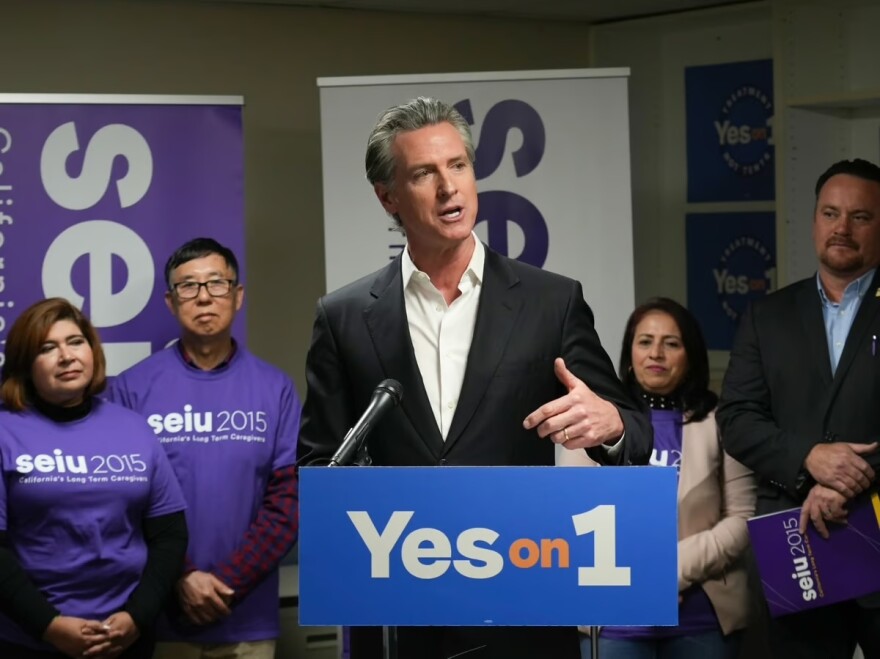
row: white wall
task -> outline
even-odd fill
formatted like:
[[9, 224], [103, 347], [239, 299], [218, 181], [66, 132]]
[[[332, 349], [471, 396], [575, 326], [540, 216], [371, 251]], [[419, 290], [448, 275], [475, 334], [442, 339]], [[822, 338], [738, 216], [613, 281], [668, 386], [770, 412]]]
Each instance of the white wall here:
[[880, 162], [880, 43], [875, 34], [880, 21], [880, 2], [861, 0], [775, 0], [773, 7], [773, 20], [775, 53], [778, 150], [780, 154], [777, 171], [778, 230], [780, 249], [779, 271], [784, 281], [792, 282], [815, 272], [815, 252], [811, 235], [815, 180], [829, 165], [840, 159], [865, 158], [876, 163]]

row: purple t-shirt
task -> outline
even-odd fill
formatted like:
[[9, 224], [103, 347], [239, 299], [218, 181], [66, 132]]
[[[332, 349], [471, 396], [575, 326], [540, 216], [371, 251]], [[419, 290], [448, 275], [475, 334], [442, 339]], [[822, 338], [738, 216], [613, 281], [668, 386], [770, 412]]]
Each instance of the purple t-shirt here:
[[[140, 579], [148, 556], [142, 529], [144, 519], [182, 511], [186, 505], [166, 456], [138, 415], [111, 403], [95, 400], [89, 413], [79, 421], [56, 422], [33, 410], [14, 412], [0, 408], [0, 466], [3, 475], [0, 490], [0, 530], [4, 530], [21, 566], [44, 595], [62, 614], [100, 620], [122, 609]], [[0, 640], [48, 651], [54, 649], [32, 638], [5, 616], [0, 615]]]
[[[680, 593], [682, 600], [679, 606], [679, 625], [674, 627], [603, 627], [600, 634], [608, 638], [641, 640], [658, 639], [720, 630], [720, 626], [710, 600], [698, 584]], [[675, 467], [678, 475], [682, 458], [682, 413], [677, 410], [651, 409], [651, 418], [654, 431], [654, 446], [650, 460], [650, 465]]]
[[[206, 372], [186, 363], [176, 344], [156, 353], [113, 379], [108, 396], [141, 414], [163, 446], [180, 483], [188, 509], [189, 541], [188, 556], [198, 569], [211, 572], [239, 548], [262, 503], [272, 471], [294, 464], [301, 405], [292, 381], [281, 371], [238, 347], [228, 365]], [[279, 635], [279, 588], [277, 568], [233, 607], [231, 615], [209, 626], [192, 626], [163, 615], [157, 629], [158, 640], [203, 643], [243, 642], [274, 638]]]

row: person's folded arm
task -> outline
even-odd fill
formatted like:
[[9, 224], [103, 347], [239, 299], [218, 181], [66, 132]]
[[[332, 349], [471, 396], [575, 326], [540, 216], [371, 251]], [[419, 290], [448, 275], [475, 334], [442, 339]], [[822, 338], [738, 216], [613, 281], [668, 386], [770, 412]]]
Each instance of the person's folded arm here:
[[722, 451], [723, 503], [720, 520], [711, 528], [679, 540], [679, 590], [683, 591], [690, 586], [721, 574], [743, 554], [749, 543], [747, 520], [754, 515], [756, 500], [756, 483], [750, 470]]
[[772, 414], [770, 389], [765, 375], [756, 317], [761, 311], [752, 305], [745, 313], [739, 324], [722, 388], [722, 393], [716, 416], [725, 450], [734, 458], [753, 471], [757, 477], [796, 497], [806, 456], [814, 445], [822, 441], [821, 433], [812, 438], [799, 438], [779, 428]]
[[291, 550], [297, 539], [299, 515], [298, 510], [298, 482], [295, 465], [290, 465], [274, 471], [269, 480], [262, 504], [253, 523], [249, 527], [238, 549], [229, 557], [218, 564], [212, 573], [234, 591], [234, 599], [239, 600], [245, 596], [261, 581], [276, 568], [284, 556]]
[[50, 623], [60, 612], [46, 598], [23, 569], [17, 557], [9, 545], [7, 532], [3, 531], [0, 535], [0, 611], [18, 625], [35, 639], [41, 639]]
[[188, 534], [184, 511], [144, 519], [143, 525], [144, 540], [147, 546], [147, 559], [140, 581], [129, 597], [123, 609], [129, 614], [137, 627], [141, 631], [152, 627], [158, 614], [164, 605], [176, 581], [182, 572], [188, 540]]

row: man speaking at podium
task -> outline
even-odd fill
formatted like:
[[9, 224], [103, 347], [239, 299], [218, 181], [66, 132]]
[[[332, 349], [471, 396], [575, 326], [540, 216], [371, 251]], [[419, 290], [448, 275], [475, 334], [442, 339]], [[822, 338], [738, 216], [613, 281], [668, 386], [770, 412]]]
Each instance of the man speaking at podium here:
[[[419, 98], [385, 111], [370, 135], [366, 155], [366, 175], [383, 207], [406, 234], [407, 248], [386, 267], [319, 300], [307, 364], [307, 393], [298, 445], [298, 466], [327, 464], [383, 379], [392, 377], [402, 383], [403, 401], [379, 421], [366, 443], [375, 465], [554, 465], [554, 442], [571, 449], [585, 449], [596, 462], [622, 465], [646, 463], [652, 447], [652, 432], [648, 418], [622, 387], [594, 329], [592, 315], [578, 282], [509, 259], [484, 246], [472, 232], [478, 215], [473, 143], [467, 121], [452, 107], [435, 99]], [[575, 628], [454, 627], [399, 628], [397, 651], [398, 658], [530, 659], [580, 657]], [[381, 645], [372, 630], [357, 628], [352, 632], [352, 658], [363, 659], [381, 656]]]

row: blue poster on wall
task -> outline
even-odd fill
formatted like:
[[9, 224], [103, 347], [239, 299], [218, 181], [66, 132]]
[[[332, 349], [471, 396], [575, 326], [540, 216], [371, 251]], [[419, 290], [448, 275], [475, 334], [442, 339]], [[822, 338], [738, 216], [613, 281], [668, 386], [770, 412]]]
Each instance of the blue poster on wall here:
[[730, 350], [738, 321], [749, 303], [775, 289], [776, 273], [775, 212], [753, 212], [742, 213], [687, 214], [686, 222], [688, 307], [700, 321], [709, 350]]
[[762, 60], [685, 68], [688, 192], [688, 203], [767, 200], [774, 200], [774, 169], [772, 73], [772, 60]]

